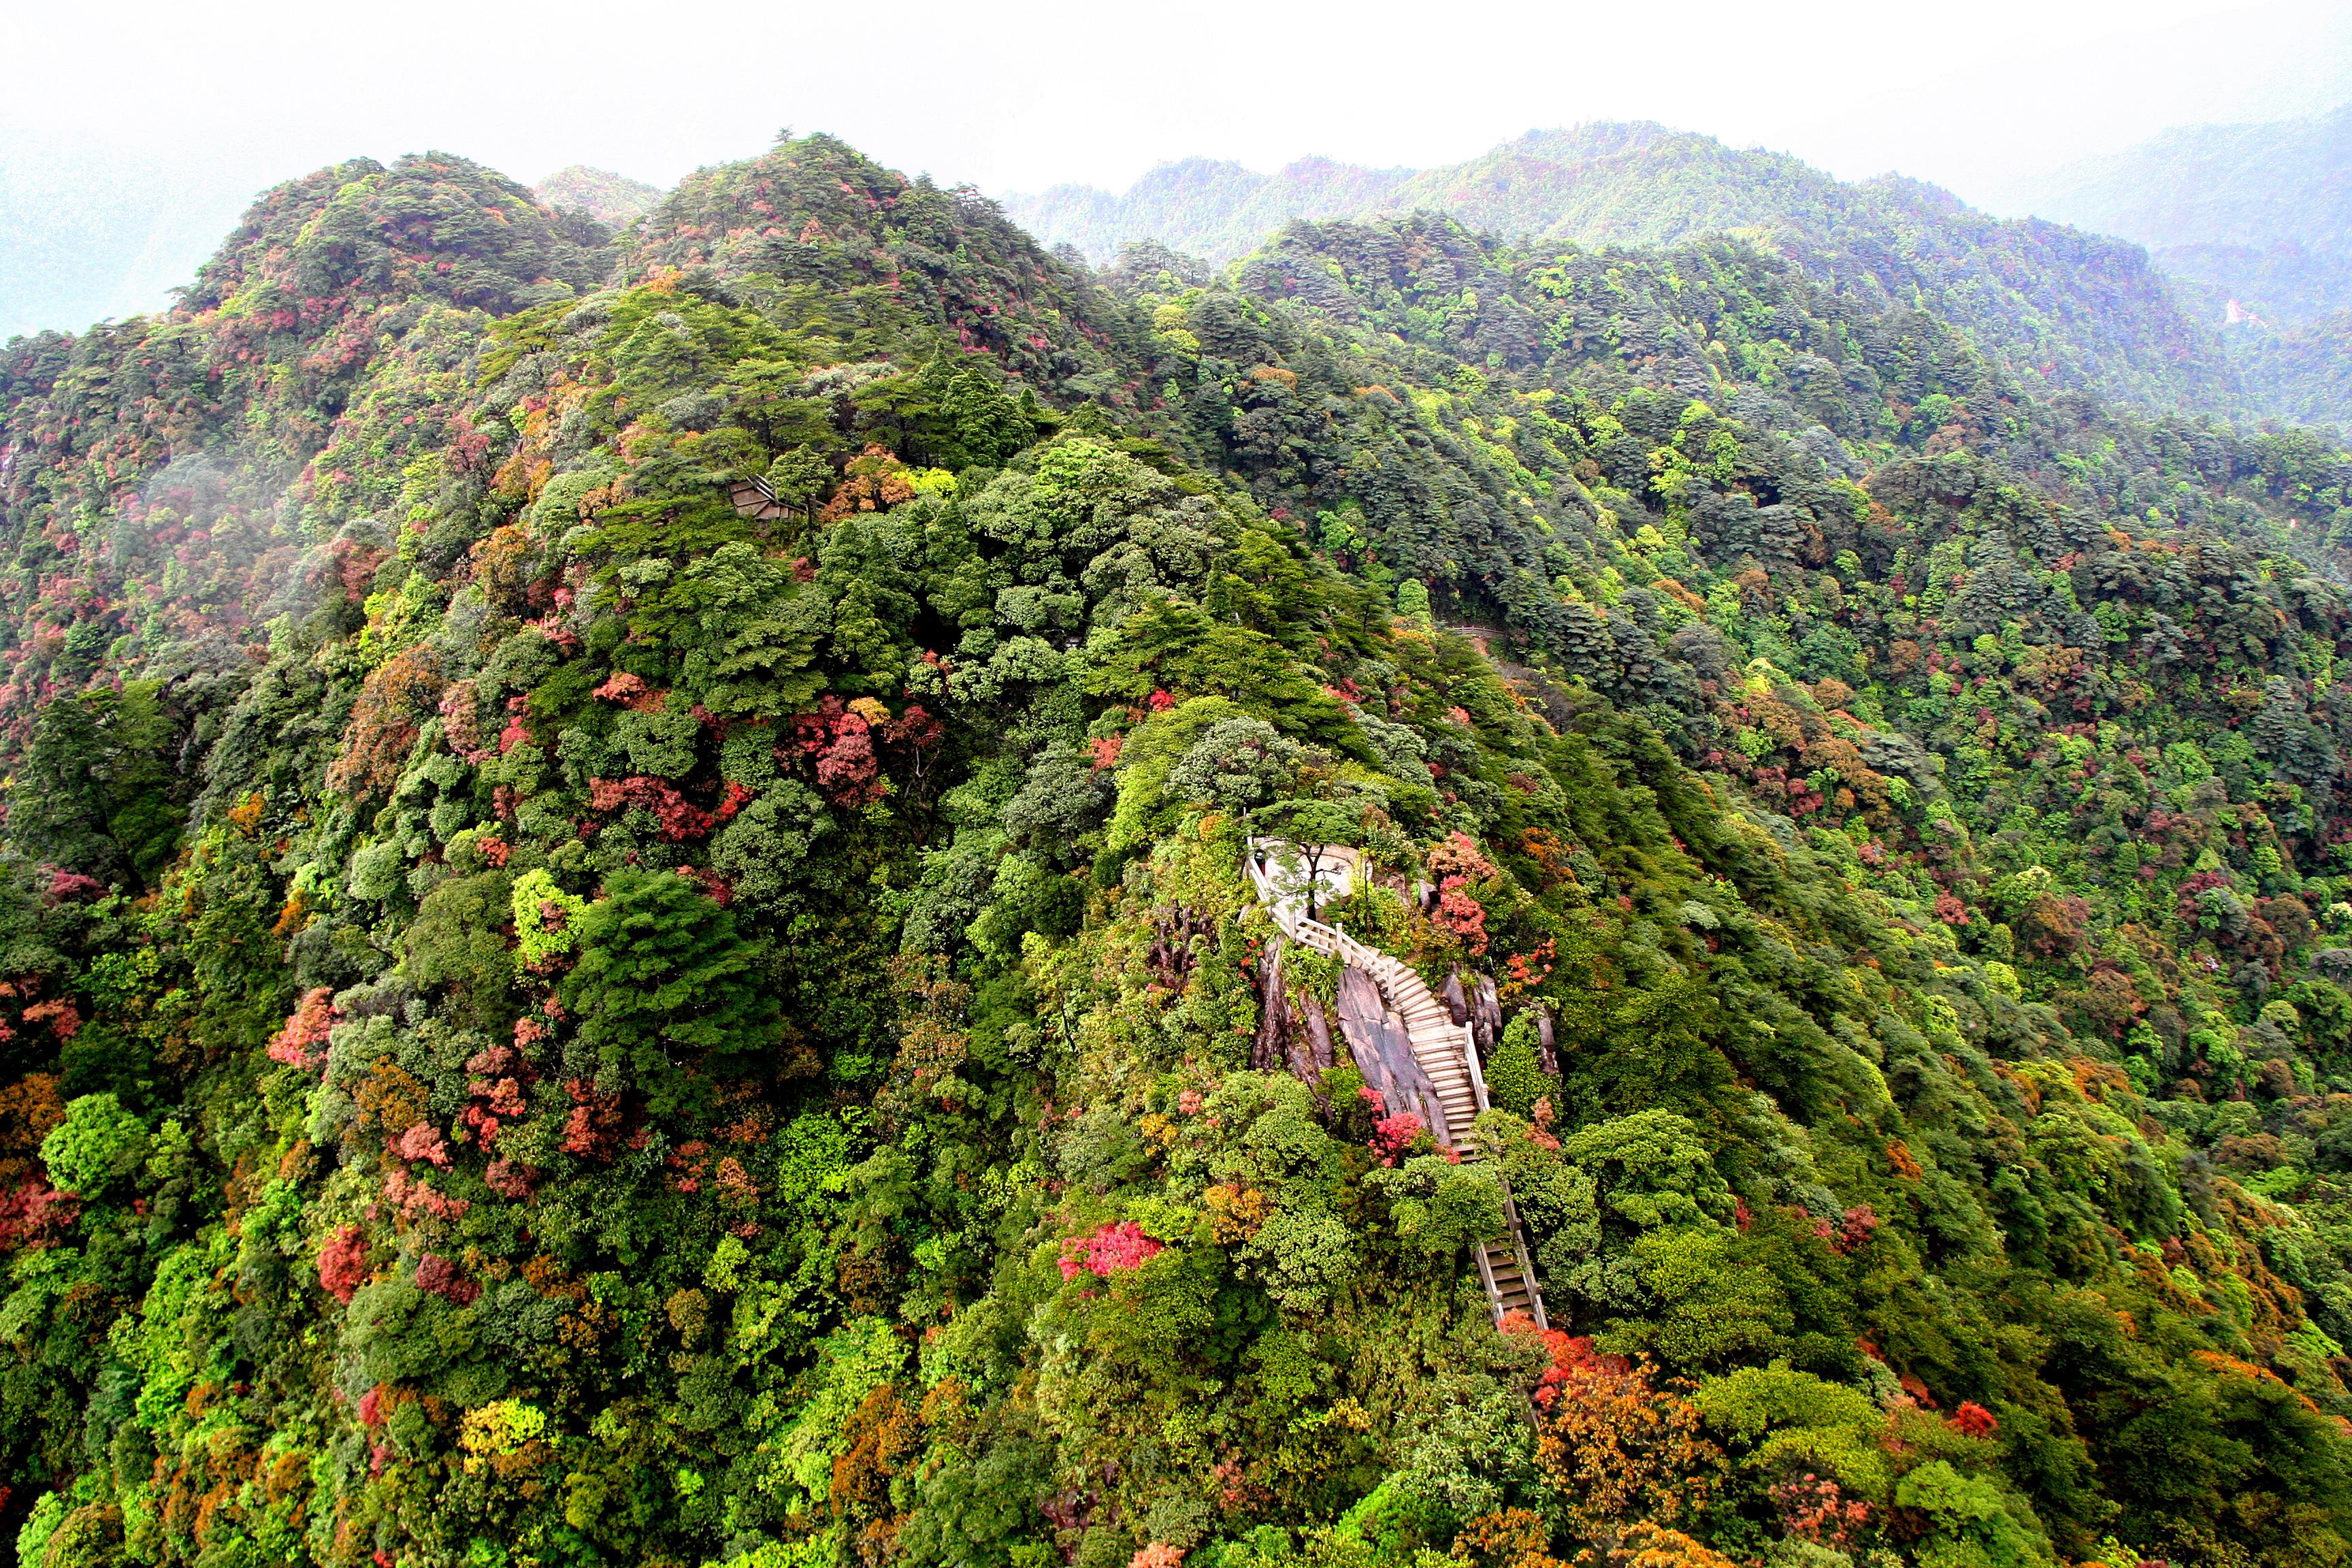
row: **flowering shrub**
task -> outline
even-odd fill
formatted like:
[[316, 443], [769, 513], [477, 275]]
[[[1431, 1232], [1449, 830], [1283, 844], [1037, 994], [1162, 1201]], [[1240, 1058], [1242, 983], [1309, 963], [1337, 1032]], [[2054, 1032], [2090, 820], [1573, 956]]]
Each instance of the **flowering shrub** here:
[[1496, 877], [1496, 869], [1467, 835], [1456, 830], [1444, 842], [1431, 850], [1426, 859], [1430, 874], [1437, 880], [1441, 899], [1434, 922], [1462, 941], [1473, 955], [1484, 954], [1488, 948], [1485, 925], [1486, 910], [1467, 889], [1471, 883]]
[[362, 1234], [357, 1226], [346, 1226], [338, 1229], [322, 1247], [317, 1262], [317, 1274], [321, 1289], [347, 1306], [368, 1276], [366, 1261], [367, 1247]]
[[267, 1053], [271, 1059], [307, 1070], [323, 1066], [330, 1034], [336, 1016], [331, 1004], [332, 989], [322, 986], [310, 989], [269, 1043]]
[[1084, 1270], [1106, 1277], [1117, 1271], [1137, 1268], [1164, 1249], [1161, 1244], [1145, 1235], [1137, 1222], [1129, 1221], [1105, 1225], [1090, 1236], [1066, 1241], [1059, 1265], [1066, 1282]]
[[1427, 1131], [1425, 1125], [1418, 1115], [1408, 1112], [1381, 1118], [1376, 1124], [1370, 1146], [1383, 1166], [1393, 1166]]
[[1987, 1408], [1974, 1402], [1963, 1402], [1946, 1423], [1948, 1426], [1966, 1436], [1981, 1439], [1993, 1436], [1999, 1429], [2000, 1422]]
[[845, 704], [838, 696], [826, 696], [816, 711], [796, 715], [792, 721], [794, 744], [812, 767], [820, 791], [835, 804], [856, 810], [880, 797], [879, 764], [872, 739], [875, 720], [860, 707], [878, 709], [879, 705], [862, 699], [859, 705]]

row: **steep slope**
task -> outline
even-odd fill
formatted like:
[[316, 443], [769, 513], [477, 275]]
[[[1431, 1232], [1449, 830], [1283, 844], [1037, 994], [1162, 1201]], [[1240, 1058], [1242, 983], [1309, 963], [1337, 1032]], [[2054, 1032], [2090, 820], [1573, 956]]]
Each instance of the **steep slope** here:
[[[268, 195], [171, 317], [8, 351], [0, 501], [13, 677], [0, 1016], [0, 1502], [22, 1562], [1150, 1568], [1538, 1568], [1580, 1556], [1659, 1567], [2334, 1562], [2352, 1517], [2342, 1122], [2352, 1087], [2337, 657], [2352, 636], [2329, 542], [2352, 460], [2318, 440], [2133, 417], [2012, 374], [1932, 314], [1873, 307], [1749, 245], [1517, 257], [1441, 221], [1299, 228], [1218, 283], [1135, 262], [1108, 287], [1063, 265], [994, 210], [811, 137], [689, 180], [614, 243], [487, 172], [442, 157], [327, 171]], [[1476, 1006], [1493, 1108], [1445, 1149], [1331, 1051], [1337, 966], [1276, 933], [1244, 867], [1259, 837], [1356, 847], [1372, 875], [1330, 918]], [[1553, 1326], [1491, 1315], [1474, 1250], [1507, 1228], [1506, 1177]]]
[[2144, 405], [2227, 411], [2237, 393], [2213, 328], [2188, 318], [2137, 248], [2048, 224], [1994, 220], [1936, 189], [1893, 177], [1849, 186], [1782, 154], [1733, 151], [1710, 138], [1649, 124], [1598, 124], [1531, 134], [1464, 164], [1417, 173], [1399, 183], [1363, 170], [1344, 180], [1330, 163], [1297, 165], [1269, 181], [1232, 170], [1212, 179], [1189, 178], [1192, 164], [1159, 172], [1122, 199], [1066, 190], [1041, 198], [1009, 198], [1007, 209], [1050, 241], [1075, 240], [1101, 258], [1126, 241], [1149, 238], [1221, 259], [1252, 248], [1287, 216], [1360, 216], [1417, 210], [1441, 214], [1537, 250], [1569, 243], [1659, 246], [1738, 233], [1772, 247], [1821, 280], [1856, 293], [1868, 309], [1920, 305], [1968, 331], [1980, 353], [2053, 387], [2093, 389]]

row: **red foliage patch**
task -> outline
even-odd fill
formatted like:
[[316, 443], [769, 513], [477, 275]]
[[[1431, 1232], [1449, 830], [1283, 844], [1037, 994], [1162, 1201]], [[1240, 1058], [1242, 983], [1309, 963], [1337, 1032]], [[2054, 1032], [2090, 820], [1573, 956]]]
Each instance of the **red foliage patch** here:
[[70, 1040], [79, 1029], [83, 1021], [78, 1010], [69, 1003], [61, 999], [49, 999], [24, 1007], [21, 1016], [26, 1023], [48, 1023], [59, 1041]]
[[643, 807], [654, 815], [662, 836], [673, 842], [684, 842], [706, 836], [714, 820], [711, 813], [693, 805], [666, 780], [639, 774], [623, 780], [590, 779], [590, 804], [594, 810], [607, 813], [629, 807]]
[[420, 1289], [441, 1297], [461, 1306], [469, 1304], [480, 1295], [480, 1286], [466, 1276], [457, 1263], [437, 1254], [426, 1253], [420, 1259], [416, 1268], [415, 1283]]
[[317, 1274], [321, 1289], [347, 1306], [368, 1276], [366, 1241], [357, 1226], [346, 1226], [337, 1230], [323, 1247], [317, 1261]]
[[1831, 1548], [1842, 1548], [1869, 1524], [1873, 1509], [1866, 1500], [1845, 1499], [1837, 1482], [1808, 1473], [1782, 1479], [1771, 1489], [1772, 1500], [1788, 1534]]
[[1064, 1280], [1071, 1279], [1083, 1270], [1106, 1277], [1118, 1270], [1137, 1268], [1162, 1250], [1162, 1244], [1146, 1236], [1135, 1221], [1104, 1225], [1090, 1237], [1073, 1238], [1066, 1244], [1059, 1263]]
[[792, 720], [793, 744], [812, 767], [820, 792], [835, 804], [850, 809], [860, 808], [882, 796], [879, 761], [874, 747], [870, 717], [844, 703], [838, 696], [827, 695], [816, 711], [797, 715]]
[[629, 671], [617, 672], [593, 689], [592, 695], [599, 699], [616, 702], [633, 710], [660, 710], [667, 693], [651, 688], [639, 677]]
[[1832, 1244], [1834, 1250], [1842, 1255], [1850, 1253], [1867, 1244], [1882, 1222], [1870, 1205], [1863, 1205], [1849, 1208], [1843, 1216], [1843, 1223]]
[[597, 1092], [588, 1079], [571, 1079], [564, 1085], [574, 1104], [567, 1119], [562, 1147], [565, 1152], [583, 1156], [608, 1158], [617, 1143], [621, 1120], [617, 1095]]
[[445, 738], [454, 752], [470, 764], [477, 765], [490, 761], [494, 753], [481, 746], [480, 717], [478, 692], [471, 679], [454, 683], [444, 691], [437, 710], [442, 721]]
[[69, 900], [85, 900], [102, 896], [106, 890], [105, 885], [94, 878], [59, 868], [51, 868], [50, 882], [45, 892], [50, 901], [58, 902]]
[[722, 908], [731, 901], [732, 891], [731, 885], [724, 876], [707, 868], [679, 867], [676, 873], [695, 881], [712, 900]]
[[35, 1249], [56, 1243], [75, 1219], [79, 1205], [76, 1198], [53, 1187], [42, 1177], [37, 1176], [0, 1193], [0, 1253], [24, 1249]]
[[331, 1029], [338, 1015], [331, 1005], [332, 988], [321, 986], [310, 990], [268, 1044], [267, 1055], [273, 1060], [304, 1069], [318, 1069], [324, 1065]]
[[492, 1189], [509, 1199], [518, 1201], [528, 1199], [533, 1193], [540, 1173], [537, 1168], [522, 1162], [498, 1159], [491, 1162], [485, 1171], [485, 1180]]
[[1408, 1112], [1383, 1118], [1376, 1123], [1370, 1148], [1380, 1157], [1382, 1166], [1391, 1166], [1428, 1131], [1419, 1115]]
[[1456, 830], [1443, 843], [1431, 850], [1426, 859], [1430, 874], [1437, 879], [1441, 895], [1439, 907], [1433, 916], [1436, 924], [1459, 937], [1474, 955], [1487, 952], [1484, 909], [1467, 889], [1472, 882], [1495, 878], [1497, 869], [1468, 836]]
[[1945, 1423], [1949, 1428], [1969, 1437], [1980, 1439], [1990, 1437], [1999, 1430], [2000, 1422], [1987, 1408], [1974, 1402], [1963, 1402]]
[[446, 1142], [440, 1131], [430, 1124], [421, 1122], [406, 1129], [390, 1142], [390, 1151], [398, 1158], [408, 1161], [424, 1160], [436, 1166], [447, 1167], [450, 1162]]
[[1537, 1334], [1551, 1356], [1551, 1363], [1539, 1378], [1532, 1396], [1538, 1406], [1549, 1409], [1559, 1398], [1562, 1388], [1581, 1378], [1596, 1375], [1613, 1377], [1630, 1373], [1633, 1363], [1624, 1356], [1596, 1353], [1591, 1337], [1572, 1337], [1557, 1329], [1538, 1329], [1528, 1314], [1516, 1310], [1506, 1314], [1498, 1327], [1506, 1334]]

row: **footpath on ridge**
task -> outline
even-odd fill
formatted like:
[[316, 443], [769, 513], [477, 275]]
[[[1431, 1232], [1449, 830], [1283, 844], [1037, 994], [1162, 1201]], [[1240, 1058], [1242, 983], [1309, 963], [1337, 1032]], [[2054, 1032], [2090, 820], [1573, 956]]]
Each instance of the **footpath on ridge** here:
[[[1339, 958], [1346, 965], [1338, 999], [1340, 1030], [1367, 1084], [1381, 1094], [1388, 1112], [1418, 1114], [1439, 1144], [1467, 1163], [1480, 1157], [1471, 1130], [1488, 1101], [1472, 1029], [1434, 995], [1411, 964], [1312, 917], [1310, 910], [1349, 890], [1363, 876], [1360, 852], [1338, 847], [1309, 847], [1253, 838], [1248, 850], [1248, 872], [1263, 903], [1286, 940]], [[1505, 1182], [1506, 1233], [1473, 1248], [1496, 1321], [1514, 1311], [1528, 1314], [1538, 1327], [1549, 1327], [1519, 1218]]]

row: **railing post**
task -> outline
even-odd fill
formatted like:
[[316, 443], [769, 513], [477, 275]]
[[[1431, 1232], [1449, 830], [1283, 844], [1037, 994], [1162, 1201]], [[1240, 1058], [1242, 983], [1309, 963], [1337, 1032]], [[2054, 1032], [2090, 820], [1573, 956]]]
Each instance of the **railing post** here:
[[1491, 1108], [1477, 1054], [1475, 1033], [1471, 1026], [1460, 1026], [1463, 1032], [1464, 1053], [1477, 1107], [1482, 1112]]

